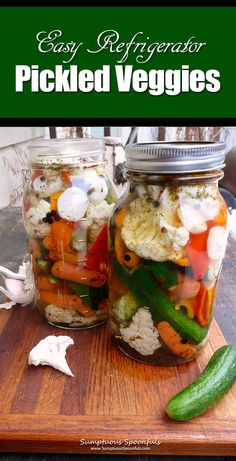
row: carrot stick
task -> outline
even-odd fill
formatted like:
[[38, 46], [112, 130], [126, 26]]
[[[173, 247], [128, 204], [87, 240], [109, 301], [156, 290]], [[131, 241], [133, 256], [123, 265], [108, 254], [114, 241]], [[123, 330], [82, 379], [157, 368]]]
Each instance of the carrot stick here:
[[77, 266], [80, 263], [85, 261], [84, 255], [81, 255], [77, 252], [72, 250], [65, 253], [59, 253], [54, 250], [50, 250], [49, 255], [48, 255], [51, 260], [54, 261], [62, 260], [70, 263]]
[[93, 310], [84, 304], [79, 296], [72, 294], [73, 295], [67, 294], [59, 294], [47, 291], [40, 291], [40, 297], [41, 301], [46, 302], [44, 303], [50, 304], [63, 308], [68, 309], [72, 309], [76, 310], [86, 317], [91, 317], [95, 315]]
[[181, 337], [172, 327], [168, 322], [164, 321], [163, 321], [158, 324], [157, 328], [161, 338], [169, 349], [170, 349], [172, 353], [185, 359], [189, 359], [194, 357], [196, 354], [196, 348], [194, 345], [186, 343], [186, 344], [182, 342], [182, 338]]
[[70, 224], [69, 224], [64, 221], [60, 220], [61, 221], [54, 221], [52, 225], [52, 238], [55, 249], [58, 253], [63, 253], [67, 251], [71, 241], [72, 237], [73, 230]]
[[52, 236], [50, 235], [46, 236], [45, 236], [43, 240], [43, 245], [47, 250], [51, 250], [53, 247], [53, 245]]
[[52, 249], [52, 250], [49, 251], [48, 257], [53, 261], [59, 261], [57, 260], [61, 259], [56, 251]]
[[126, 248], [126, 247], [123, 240], [121, 236], [121, 234], [120, 230], [117, 230], [115, 237], [115, 251], [118, 262], [122, 265], [123, 265], [124, 261], [124, 256]]
[[116, 212], [115, 221], [116, 225], [120, 230], [121, 228], [122, 227], [126, 212], [126, 207], [121, 208], [117, 213]]
[[51, 270], [51, 272], [54, 276], [65, 280], [77, 282], [81, 284], [96, 287], [100, 287], [105, 284], [107, 280], [107, 276], [103, 273], [98, 272], [89, 270], [83, 267], [77, 267], [67, 262], [61, 260], [55, 262]]
[[59, 286], [60, 288], [62, 287], [61, 282], [55, 283], [51, 283], [48, 277], [42, 276], [38, 276], [37, 279], [37, 287], [39, 290], [54, 291], [58, 290]]

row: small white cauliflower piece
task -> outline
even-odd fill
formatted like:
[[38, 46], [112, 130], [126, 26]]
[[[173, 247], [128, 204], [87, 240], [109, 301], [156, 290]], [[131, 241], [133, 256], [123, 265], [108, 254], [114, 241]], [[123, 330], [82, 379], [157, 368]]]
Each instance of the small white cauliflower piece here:
[[104, 199], [103, 201], [99, 203], [95, 203], [91, 202], [89, 205], [86, 215], [86, 217], [98, 223], [100, 223], [100, 221], [106, 221], [110, 216], [113, 210], [114, 206], [114, 204], [108, 204]]
[[36, 207], [32, 207], [27, 211], [26, 216], [26, 224], [28, 232], [31, 237], [43, 237], [46, 235], [51, 233], [51, 228], [49, 224], [43, 222], [43, 219], [50, 210], [50, 205], [46, 200], [42, 199], [41, 199], [37, 205]]
[[194, 234], [198, 234], [203, 232], [207, 230], [207, 225], [206, 221], [210, 220], [215, 218], [219, 211], [220, 205], [217, 193], [217, 187], [212, 185], [207, 186], [203, 185], [198, 185], [194, 186], [186, 186], [180, 187], [179, 192], [179, 206], [178, 214], [181, 221], [185, 228], [190, 232]]
[[80, 315], [79, 315], [78, 311], [72, 309], [68, 309], [60, 308], [51, 304], [46, 307], [45, 312], [46, 317], [48, 321], [56, 324], [59, 323], [69, 324], [72, 326], [87, 326], [91, 324], [96, 321], [97, 321], [97, 316], [91, 317], [87, 318]]
[[57, 336], [49, 335], [38, 343], [31, 351], [29, 354], [28, 363], [36, 366], [41, 365], [47, 365], [52, 367], [62, 372], [69, 376], [74, 376], [69, 367], [65, 358], [66, 350], [69, 346], [74, 344], [73, 339], [68, 336]]
[[136, 313], [133, 317], [131, 322], [128, 327], [120, 326], [120, 332], [122, 337], [125, 342], [129, 344], [129, 346], [133, 348], [142, 355], [146, 356], [151, 355], [159, 348], [162, 346], [158, 338], [158, 332], [154, 325], [151, 314], [148, 308], [144, 307], [140, 307]]
[[109, 204], [104, 200], [99, 203], [94, 202], [90, 202], [88, 208], [86, 215], [86, 219], [80, 222], [80, 226], [84, 229], [89, 229], [89, 239], [92, 244], [95, 241], [104, 225], [106, 224], [111, 214], [114, 207], [114, 203]]
[[166, 229], [169, 237], [170, 241], [172, 241], [172, 245], [173, 249], [177, 251], [179, 250], [186, 245], [189, 239], [189, 233], [182, 225], [181, 227], [173, 226], [167, 223], [163, 217], [161, 215], [159, 223], [163, 233], [163, 229]]
[[84, 217], [87, 210], [89, 201], [86, 193], [81, 189], [77, 187], [70, 187], [63, 192], [58, 199], [57, 206], [59, 215], [64, 219], [71, 221], [77, 221]]
[[61, 177], [57, 175], [58, 176], [51, 176], [47, 177], [46, 175], [41, 175], [36, 178], [33, 182], [32, 186], [34, 191], [37, 195], [38, 197], [42, 198], [46, 198], [53, 194], [58, 192], [62, 189], [63, 185], [63, 183]]

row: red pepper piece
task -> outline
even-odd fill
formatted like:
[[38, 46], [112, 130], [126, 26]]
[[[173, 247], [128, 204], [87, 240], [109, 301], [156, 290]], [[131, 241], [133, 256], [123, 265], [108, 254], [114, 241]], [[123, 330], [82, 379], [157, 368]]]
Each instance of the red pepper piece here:
[[209, 259], [207, 255], [207, 241], [209, 230], [207, 230], [199, 234], [190, 234], [189, 240], [187, 244], [187, 255], [190, 261], [193, 270], [194, 278], [198, 281], [202, 279], [206, 273], [209, 263]]
[[106, 224], [101, 231], [98, 236], [96, 240], [89, 251], [87, 257], [86, 267], [91, 270], [100, 271], [101, 269], [101, 264], [106, 266], [107, 268], [108, 262], [108, 253], [107, 240], [108, 228], [107, 224]]

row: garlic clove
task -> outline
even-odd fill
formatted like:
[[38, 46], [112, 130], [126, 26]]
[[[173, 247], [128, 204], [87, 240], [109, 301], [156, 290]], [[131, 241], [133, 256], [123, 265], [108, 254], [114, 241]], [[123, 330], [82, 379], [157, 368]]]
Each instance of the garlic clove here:
[[49, 177], [42, 175], [34, 179], [32, 186], [34, 191], [37, 195], [38, 197], [42, 198], [46, 198], [53, 194], [57, 193], [58, 192], [62, 189], [63, 185], [63, 184], [62, 180], [60, 176], [51, 176]]
[[214, 260], [224, 259], [223, 258], [226, 248], [227, 242], [227, 233], [226, 229], [222, 226], [215, 226], [210, 229], [207, 242], [207, 252], [209, 259]]

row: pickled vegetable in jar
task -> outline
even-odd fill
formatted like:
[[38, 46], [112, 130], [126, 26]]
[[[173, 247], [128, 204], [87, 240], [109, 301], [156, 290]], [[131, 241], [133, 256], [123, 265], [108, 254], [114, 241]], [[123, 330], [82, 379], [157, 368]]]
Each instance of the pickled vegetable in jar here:
[[108, 287], [107, 283], [108, 273], [107, 225], [117, 197], [114, 186], [105, 173], [104, 146], [102, 140], [89, 139], [70, 140], [42, 140], [31, 143], [29, 147], [31, 176], [24, 192], [23, 201], [23, 214], [32, 260], [32, 264], [36, 290], [35, 303], [43, 317], [51, 324], [60, 327], [76, 329], [89, 327], [97, 325], [105, 321], [108, 315]]
[[129, 192], [118, 201], [110, 222], [109, 280], [111, 319], [111, 330], [118, 347], [127, 355], [137, 360], [151, 364], [166, 365], [180, 364], [194, 359], [206, 342], [213, 315], [213, 307], [217, 284], [227, 243], [228, 228], [227, 223], [227, 207], [218, 189], [218, 181], [223, 177], [222, 168], [224, 164], [224, 143], [176, 143], [133, 144], [126, 148], [126, 175], [129, 180]]

